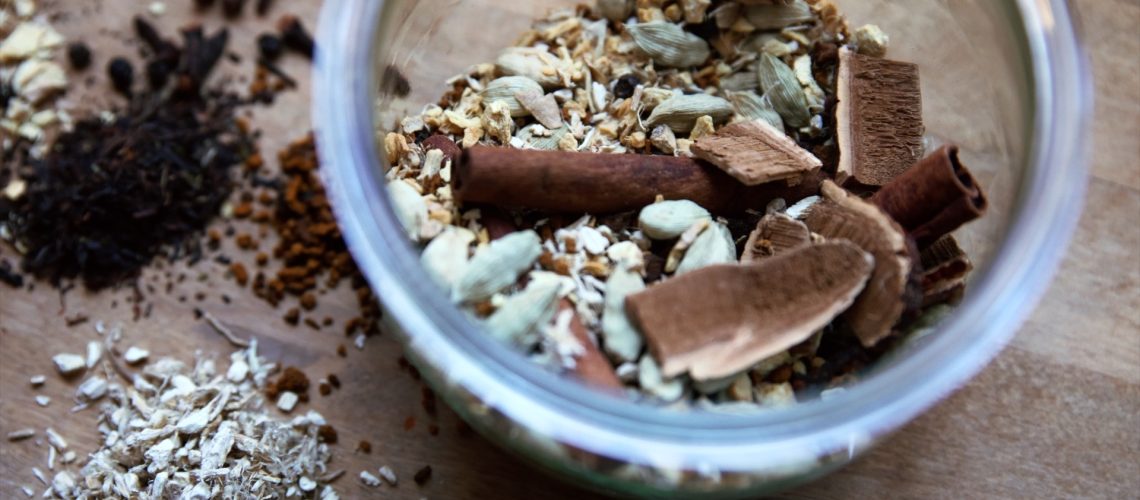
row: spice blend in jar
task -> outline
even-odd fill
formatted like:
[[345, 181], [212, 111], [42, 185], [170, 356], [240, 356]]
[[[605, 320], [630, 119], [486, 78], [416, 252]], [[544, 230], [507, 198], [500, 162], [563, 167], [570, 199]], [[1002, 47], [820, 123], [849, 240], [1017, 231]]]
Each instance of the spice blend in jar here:
[[786, 405], [856, 380], [863, 369], [916, 329], [927, 327], [961, 297], [971, 262], [949, 233], [984, 213], [987, 199], [952, 145], [925, 152], [918, 66], [887, 58], [888, 36], [871, 24], [852, 31], [829, 0], [769, 2], [600, 0], [595, 6], [555, 11], [539, 21], [493, 61], [477, 64], [449, 81], [443, 98], [397, 124], [384, 137], [388, 197], [408, 237], [420, 247], [423, 268], [448, 299], [467, 312], [490, 334], [539, 363], [599, 388], [648, 403], [681, 407], [729, 404], [753, 409]]

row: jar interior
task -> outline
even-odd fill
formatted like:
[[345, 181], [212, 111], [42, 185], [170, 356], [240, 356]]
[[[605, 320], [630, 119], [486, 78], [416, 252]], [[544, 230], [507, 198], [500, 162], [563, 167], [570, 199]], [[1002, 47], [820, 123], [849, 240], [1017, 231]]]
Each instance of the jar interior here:
[[[972, 284], [981, 283], [1008, 230], [1028, 162], [1034, 101], [1031, 71], [1013, 3], [987, 0], [836, 0], [852, 28], [869, 23], [877, 24], [891, 37], [888, 58], [916, 63], [920, 68], [928, 151], [948, 141], [960, 145], [962, 159], [989, 194], [989, 214], [954, 233], [975, 266], [965, 293], [968, 300]], [[382, 9], [377, 32], [375, 69], [369, 73], [374, 91], [377, 148], [382, 151], [382, 137], [406, 115], [417, 113], [427, 104], [436, 102], [447, 89], [447, 80], [475, 64], [493, 61], [500, 50], [508, 46], [538, 18], [554, 8], [571, 8], [580, 1], [568, 0], [502, 2], [493, 0], [386, 0]], [[877, 364], [867, 376], [886, 370], [912, 349], [917, 349], [941, 335], [939, 331], [903, 344]], [[481, 334], [477, 331], [455, 332], [455, 336]], [[375, 193], [384, 192], [378, 184]]]

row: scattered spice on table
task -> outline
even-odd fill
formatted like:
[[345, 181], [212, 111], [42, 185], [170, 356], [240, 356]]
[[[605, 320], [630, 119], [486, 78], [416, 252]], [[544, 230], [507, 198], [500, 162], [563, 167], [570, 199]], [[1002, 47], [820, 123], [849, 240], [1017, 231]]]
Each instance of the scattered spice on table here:
[[92, 56], [89, 48], [83, 41], [77, 41], [69, 44], [67, 48], [67, 53], [69, 62], [73, 69], [78, 71], [82, 71], [88, 68], [92, 61]]
[[309, 378], [300, 369], [290, 366], [286, 366], [276, 380], [266, 385], [266, 396], [271, 400], [275, 400], [284, 392], [290, 392], [296, 394], [303, 402], [308, 400], [308, 391], [310, 384]]
[[[336, 431], [314, 410], [284, 422], [268, 412], [260, 393], [276, 366], [259, 355], [256, 339], [248, 347], [230, 354], [229, 363], [219, 374], [213, 359], [205, 357], [187, 361], [166, 357], [151, 361], [140, 355], [118, 357], [115, 345], [122, 337], [122, 329], [96, 322], [96, 329], [104, 338], [104, 343], [95, 342], [108, 353], [86, 364], [79, 356], [62, 354], [55, 358], [79, 358], [78, 366], [67, 369], [85, 374], [76, 390], [74, 411], [98, 407], [100, 441], [95, 451], [81, 459], [64, 436], [50, 427], [43, 430], [49, 450], [48, 467], [54, 472], [50, 479], [35, 467], [32, 472], [46, 487], [44, 498], [134, 497], [142, 492], [149, 497], [206, 498], [219, 491], [228, 496], [239, 494], [269, 497], [339, 498], [330, 484], [345, 472], [328, 468], [332, 455], [329, 445], [336, 442]], [[10, 442], [35, 437], [36, 428], [9, 433]], [[139, 367], [132, 376], [121, 364], [132, 358]]]
[[[313, 137], [309, 134], [291, 144], [279, 153], [280, 175], [269, 189], [248, 185], [244, 188], [251, 198], [260, 198], [268, 208], [254, 213], [251, 220], [277, 234], [278, 240], [271, 253], [261, 251], [255, 238], [249, 233], [238, 234], [234, 240], [240, 250], [254, 252], [258, 266], [250, 280], [252, 293], [276, 307], [288, 296], [295, 296], [299, 307], [290, 307], [283, 313], [283, 319], [292, 326], [303, 323], [316, 330], [328, 326], [330, 318], [305, 317], [306, 313], [315, 312], [320, 306], [319, 296], [348, 280], [356, 295], [359, 315], [346, 321], [344, 331], [346, 336], [357, 334], [374, 335], [379, 333], [380, 308], [374, 295], [347, 249], [317, 172], [319, 162]], [[268, 269], [271, 258], [279, 266], [276, 270]], [[255, 189], [265, 196], [253, 196]]]
[[[77, 121], [74, 131], [62, 134], [44, 159], [29, 159], [29, 166], [18, 173], [27, 186], [24, 193], [0, 214], [17, 248], [23, 255], [23, 269], [58, 286], [65, 279], [79, 278], [89, 289], [100, 289], [130, 281], [157, 256], [173, 258], [200, 255], [197, 236], [218, 213], [233, 186], [230, 168], [241, 162], [250, 147], [250, 137], [234, 125], [234, 113], [240, 102], [236, 96], [200, 87], [221, 55], [217, 45], [196, 42], [204, 38], [200, 28], [183, 31], [184, 45], [177, 48], [180, 64], [175, 72], [177, 92], [141, 91], [134, 93], [129, 105], [111, 120], [97, 115]], [[128, 95], [135, 90], [128, 78], [120, 75], [114, 85]], [[127, 68], [131, 65], [122, 58], [112, 61], [112, 68]], [[125, 76], [131, 72], [123, 69], [112, 72]], [[135, 26], [150, 26], [139, 18]]]
[[421, 486], [427, 483], [431, 479], [432, 473], [432, 469], [430, 465], [427, 465], [420, 469], [415, 473], [413, 478], [416, 483]]
[[8, 259], [2, 259], [0, 262], [0, 281], [2, 281], [10, 287], [18, 289], [24, 286], [24, 280], [23, 276], [14, 270]]
[[291, 15], [285, 15], [280, 18], [277, 24], [277, 27], [285, 47], [309, 58], [313, 58], [315, 49], [315, 43], [308, 31], [298, 17]]

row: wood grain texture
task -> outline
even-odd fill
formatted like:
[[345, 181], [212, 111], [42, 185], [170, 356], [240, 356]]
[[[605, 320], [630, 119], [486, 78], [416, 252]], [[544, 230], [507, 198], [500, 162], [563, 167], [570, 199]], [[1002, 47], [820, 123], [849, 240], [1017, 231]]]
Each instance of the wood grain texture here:
[[[1096, 79], [1098, 101], [1093, 130], [1093, 178], [1076, 240], [1044, 301], [1012, 343], [978, 378], [852, 465], [820, 481], [784, 494], [783, 498], [1133, 498], [1140, 487], [1140, 323], [1140, 160], [1140, 36], [1140, 2], [1133, 0], [1077, 0]], [[68, 415], [74, 384], [56, 377], [49, 356], [61, 351], [81, 352], [83, 343], [96, 338], [90, 324], [67, 329], [64, 318], [79, 313], [126, 325], [124, 346], [141, 345], [157, 356], [172, 355], [188, 360], [195, 351], [226, 353], [231, 347], [205, 325], [194, 320], [189, 308], [203, 306], [244, 335], [256, 334], [270, 357], [298, 366], [315, 378], [337, 372], [345, 388], [300, 409], [318, 408], [341, 431], [333, 465], [351, 472], [391, 464], [402, 480], [397, 489], [370, 490], [348, 476], [337, 484], [344, 497], [441, 498], [589, 498], [588, 494], [544, 476], [480, 438], [458, 435], [455, 416], [440, 404], [440, 416], [433, 420], [420, 406], [420, 385], [398, 367], [399, 345], [388, 335], [371, 339], [363, 352], [350, 348], [347, 360], [334, 355], [335, 344], [345, 341], [336, 328], [319, 332], [289, 327], [279, 319], [279, 313], [218, 277], [197, 283], [195, 270], [183, 292], [190, 302], [181, 304], [176, 297], [155, 293], [152, 317], [133, 323], [124, 292], [93, 296], [74, 290], [63, 299], [41, 284], [31, 294], [0, 287], [0, 433], [50, 423], [80, 451], [91, 450], [97, 441], [91, 411]], [[98, 104], [113, 102], [100, 75], [109, 56], [129, 51], [123, 41], [130, 12], [144, 10], [146, 1], [104, 0], [83, 3], [57, 24], [69, 37], [80, 33], [96, 47], [95, 82], [74, 100]], [[270, 154], [307, 129], [307, 78], [300, 78], [301, 90], [283, 95], [273, 109], [254, 108], [255, 120], [265, 131], [261, 147]], [[0, 498], [22, 498], [18, 485], [38, 486], [29, 469], [45, 466], [46, 445], [0, 441]], [[191, 19], [201, 19], [210, 29], [225, 24], [218, 12], [201, 17], [188, 12], [189, 2], [168, 1], [169, 12], [158, 21], [169, 30]], [[354, 298], [348, 289], [323, 296], [317, 313], [342, 320], [352, 315]], [[276, 17], [232, 26], [233, 46], [249, 58], [252, 39]], [[317, 0], [278, 2], [277, 14], [287, 10], [315, 21]], [[425, 463], [433, 465], [433, 479], [420, 489], [409, 479]], [[294, 76], [307, 75], [308, 63], [290, 58], [283, 67]], [[47, 386], [33, 392], [26, 379], [37, 372], [48, 375]], [[371, 455], [352, 453], [361, 438], [373, 443]], [[41, 408], [32, 403], [36, 393], [53, 397], [51, 407]], [[429, 435], [426, 426], [434, 421], [442, 428], [437, 438]], [[403, 431], [404, 418], [416, 416], [415, 429]], [[249, 77], [251, 66], [224, 64]], [[228, 307], [218, 299], [223, 292], [234, 299]], [[208, 295], [201, 303], [192, 297], [199, 289]], [[11, 259], [11, 249], [0, 245], [0, 255]], [[54, 0], [57, 12], [71, 0]], [[507, 2], [511, 9], [528, 2]]]

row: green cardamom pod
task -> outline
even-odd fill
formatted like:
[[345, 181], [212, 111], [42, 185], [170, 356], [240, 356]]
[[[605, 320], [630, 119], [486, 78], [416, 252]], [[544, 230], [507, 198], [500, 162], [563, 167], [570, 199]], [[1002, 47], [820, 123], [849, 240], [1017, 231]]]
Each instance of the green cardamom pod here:
[[769, 99], [774, 108], [787, 125], [798, 128], [808, 126], [811, 116], [807, 100], [802, 87], [793, 70], [781, 60], [769, 54], [762, 54], [756, 69], [761, 89]]
[[710, 54], [710, 49], [706, 41], [694, 34], [686, 32], [679, 26], [669, 22], [656, 21], [652, 22], [628, 25], [626, 29], [636, 44], [658, 64], [667, 67], [683, 68], [697, 66], [707, 60]]

